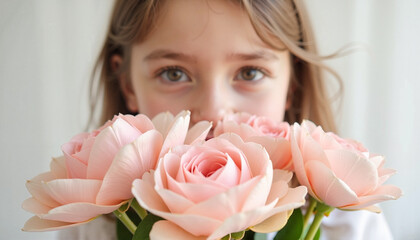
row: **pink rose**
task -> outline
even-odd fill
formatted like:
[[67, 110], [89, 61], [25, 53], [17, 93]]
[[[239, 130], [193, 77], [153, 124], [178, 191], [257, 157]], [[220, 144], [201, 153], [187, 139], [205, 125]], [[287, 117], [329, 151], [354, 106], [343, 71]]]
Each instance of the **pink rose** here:
[[320, 126], [316, 126], [311, 121], [304, 121], [301, 125], [295, 123], [292, 130], [291, 139], [292, 150], [294, 169], [298, 179], [301, 184], [307, 187], [310, 194], [319, 201], [333, 207], [348, 210], [352, 210], [365, 209], [373, 211], [381, 211], [375, 204], [387, 200], [400, 198], [401, 194], [401, 190], [395, 186], [382, 184], [396, 171], [384, 168], [384, 156], [372, 155], [361, 144], [351, 140], [345, 140], [332, 133], [325, 133]]
[[238, 135], [230, 133], [219, 136], [202, 143], [175, 147], [163, 157], [155, 171], [144, 175], [142, 179], [135, 180], [133, 184], [133, 194], [142, 206], [152, 213], [166, 219], [155, 224], [150, 234], [151, 239], [166, 239], [167, 235], [172, 239], [199, 239], [203, 237], [210, 239], [219, 239], [230, 233], [242, 231], [248, 228], [258, 232], [271, 232], [282, 228], [286, 222], [293, 209], [302, 206], [307, 191], [305, 187], [289, 188], [288, 184], [292, 176], [291, 172], [280, 170], [273, 170], [272, 164], [266, 151], [258, 144], [250, 142], [244, 143]]
[[187, 138], [191, 141], [204, 140], [207, 133], [211, 127], [210, 123], [202, 123], [192, 128], [188, 133], [189, 119], [189, 112], [181, 112], [175, 119], [171, 114], [166, 113], [156, 116], [152, 121], [143, 115], [132, 116], [128, 115], [119, 115], [97, 130], [90, 133], [79, 134], [68, 143], [63, 145], [64, 157], [54, 159], [51, 165], [51, 171], [38, 176], [27, 182], [27, 187], [32, 196], [23, 203], [23, 208], [37, 215], [26, 222], [23, 230], [32, 231], [53, 230], [83, 223], [91, 220], [99, 215], [109, 213], [117, 209], [128, 200], [132, 198], [131, 189], [132, 181], [137, 178], [141, 178], [144, 173], [155, 168], [159, 157], [167, 152], [170, 148], [184, 143]]
[[104, 124], [102, 127], [89, 133], [81, 133], [72, 138], [69, 142], [62, 145], [62, 150], [66, 158], [66, 162], [69, 178], [76, 178], [103, 179], [104, 176], [117, 152], [125, 145], [133, 141], [143, 133], [148, 131], [154, 129], [152, 121], [144, 115], [140, 114], [136, 116], [120, 114]]
[[273, 168], [276, 169], [292, 170], [292, 160], [289, 139], [290, 125], [286, 122], [277, 122], [267, 117], [252, 115], [244, 112], [227, 115], [220, 121], [218, 123], [214, 131], [214, 135], [217, 136], [229, 132], [236, 133], [247, 142], [255, 142], [260, 144], [265, 147], [273, 163]]

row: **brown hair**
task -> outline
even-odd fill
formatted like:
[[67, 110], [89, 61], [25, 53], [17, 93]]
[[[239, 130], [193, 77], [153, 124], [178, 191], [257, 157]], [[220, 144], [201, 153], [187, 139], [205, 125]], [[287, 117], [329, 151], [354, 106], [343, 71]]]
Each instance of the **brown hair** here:
[[[292, 72], [289, 93], [288, 95], [291, 105], [286, 112], [284, 120], [290, 123], [300, 122], [304, 119], [308, 119], [322, 126], [327, 131], [335, 131], [336, 129], [331, 109], [331, 103], [325, 88], [322, 70], [326, 70], [336, 76], [341, 88], [341, 82], [338, 76], [322, 62], [325, 58], [318, 56], [315, 41], [304, 6], [301, 1], [285, 0], [238, 0], [241, 6], [248, 14], [255, 30], [262, 40], [275, 49], [279, 49], [285, 46], [291, 53]], [[164, 0], [117, 0], [114, 7], [109, 28], [104, 45], [95, 66], [90, 87], [90, 100], [91, 114], [89, 123], [91, 127], [103, 123], [117, 113], [130, 113], [127, 108], [118, 81], [120, 74], [129, 72], [131, 46], [135, 43], [142, 40], [151, 30], [158, 16], [159, 9]], [[110, 57], [117, 54], [124, 58], [118, 72], [112, 71]], [[99, 121], [94, 121], [100, 107], [102, 108], [101, 115]], [[97, 104], [102, 96], [102, 106]]]

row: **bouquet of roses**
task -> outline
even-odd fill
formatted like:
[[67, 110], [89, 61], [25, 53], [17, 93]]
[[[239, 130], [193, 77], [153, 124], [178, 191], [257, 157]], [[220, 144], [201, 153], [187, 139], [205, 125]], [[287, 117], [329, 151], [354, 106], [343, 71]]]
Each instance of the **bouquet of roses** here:
[[[184, 111], [175, 116], [169, 113], [162, 113], [151, 119], [143, 115], [120, 115], [90, 133], [81, 133], [62, 146], [63, 156], [52, 160], [49, 172], [41, 174], [26, 183], [32, 197], [24, 201], [23, 209], [36, 214], [26, 222], [23, 231], [57, 230], [86, 223], [103, 214], [113, 213], [131, 234], [132, 239], [252, 239], [254, 232], [266, 233], [278, 231], [277, 237], [288, 239], [313, 239], [319, 237], [319, 228], [322, 218], [336, 208], [343, 210], [360, 210], [381, 211], [375, 204], [385, 200], [396, 199], [401, 196], [401, 190], [394, 186], [383, 184], [395, 171], [383, 167], [385, 157], [369, 153], [360, 143], [341, 138], [308, 121], [291, 126], [284, 122], [276, 122], [268, 118], [242, 113], [229, 115], [219, 122], [211, 133], [212, 124], [204, 120], [190, 127], [190, 112]], [[309, 202], [302, 215], [301, 208], [308, 198]], [[142, 220], [133, 222], [134, 217]]]

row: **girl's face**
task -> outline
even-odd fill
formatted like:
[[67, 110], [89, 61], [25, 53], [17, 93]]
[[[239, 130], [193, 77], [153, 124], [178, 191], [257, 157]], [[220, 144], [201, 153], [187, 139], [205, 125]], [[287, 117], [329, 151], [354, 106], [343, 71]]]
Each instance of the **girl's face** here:
[[285, 50], [281, 51], [272, 49], [261, 40], [253, 28], [248, 16], [238, 5], [226, 0], [172, 0], [166, 2], [161, 10], [156, 26], [145, 40], [133, 46], [130, 72], [132, 88], [122, 86], [129, 110], [142, 113], [152, 117], [161, 111], [169, 111], [175, 114], [184, 109], [191, 110], [191, 119], [193, 123], [203, 120], [217, 122], [224, 114], [243, 111], [253, 114], [263, 115], [279, 120], [283, 120], [286, 105], [290, 71], [289, 52]]

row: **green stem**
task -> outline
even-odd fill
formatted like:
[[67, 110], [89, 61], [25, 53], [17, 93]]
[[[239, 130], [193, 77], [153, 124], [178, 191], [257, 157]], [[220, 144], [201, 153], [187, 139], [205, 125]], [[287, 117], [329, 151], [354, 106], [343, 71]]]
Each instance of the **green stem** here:
[[136, 199], [133, 199], [132, 204], [131, 202], [131, 206], [142, 220], [147, 216], [147, 211], [139, 205], [139, 204]]
[[314, 237], [322, 221], [324, 214], [320, 212], [317, 212], [315, 215], [314, 219], [306, 235], [305, 240], [312, 240]]
[[304, 229], [306, 229], [310, 218], [317, 204], [317, 201], [312, 197], [310, 197], [310, 203], [308, 208], [304, 217], [303, 228]]
[[321, 224], [323, 216], [325, 215], [329, 216], [328, 215], [334, 208], [319, 202], [318, 203], [315, 199], [316, 203], [316, 207], [315, 211], [316, 213], [311, 225], [306, 235], [305, 240], [312, 240], [316, 234]]
[[117, 209], [113, 212], [116, 217], [126, 226], [129, 231], [133, 234], [135, 233], [137, 227], [136, 226], [131, 220], [125, 212], [122, 212]]

